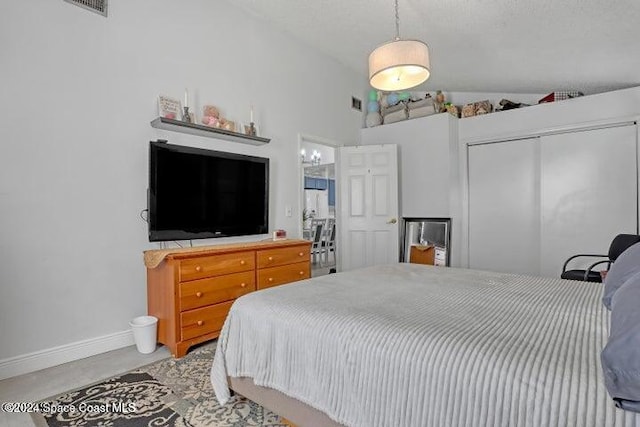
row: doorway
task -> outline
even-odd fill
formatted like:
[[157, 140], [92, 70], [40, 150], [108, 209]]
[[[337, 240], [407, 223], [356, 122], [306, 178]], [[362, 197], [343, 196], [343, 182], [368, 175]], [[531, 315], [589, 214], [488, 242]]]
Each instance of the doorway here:
[[306, 135], [299, 135], [298, 151], [300, 184], [299, 210], [302, 214], [300, 220], [300, 234], [303, 238], [312, 241], [312, 267], [311, 276], [316, 277], [337, 271], [337, 254], [339, 250], [337, 246], [336, 233], [337, 212], [336, 207], [336, 171], [335, 164], [336, 148], [340, 145], [333, 141], [318, 137]]

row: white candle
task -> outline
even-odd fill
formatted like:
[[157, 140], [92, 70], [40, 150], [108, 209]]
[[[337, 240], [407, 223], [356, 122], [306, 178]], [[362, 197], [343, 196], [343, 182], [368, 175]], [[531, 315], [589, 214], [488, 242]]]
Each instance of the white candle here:
[[250, 108], [250, 122], [252, 123], [254, 122], [253, 109], [253, 105], [251, 105]]
[[184, 106], [187, 107], [188, 107], [188, 91], [189, 90], [185, 89], [184, 100]]

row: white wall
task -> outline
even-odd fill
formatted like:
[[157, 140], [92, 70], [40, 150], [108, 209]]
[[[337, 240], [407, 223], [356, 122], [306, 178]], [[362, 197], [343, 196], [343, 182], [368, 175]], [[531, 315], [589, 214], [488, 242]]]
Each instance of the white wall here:
[[375, 127], [362, 130], [362, 143], [366, 145], [377, 144], [397, 144], [399, 153], [400, 215], [404, 217], [449, 217], [449, 186], [450, 164], [449, 160], [450, 140], [449, 120], [457, 120], [449, 114], [438, 114]]
[[[458, 146], [457, 135], [458, 119], [449, 114], [438, 114], [365, 129], [361, 131], [361, 141], [363, 145], [397, 143], [399, 158], [399, 197], [401, 217], [446, 217], [452, 219], [452, 240], [458, 236], [460, 227], [459, 192], [457, 153]], [[451, 264], [457, 267], [459, 258], [458, 242], [454, 241], [452, 245]]]
[[[175, 143], [267, 157], [271, 158], [270, 228], [298, 229], [298, 132], [351, 143], [357, 142], [362, 116], [350, 108], [350, 96], [364, 93], [364, 78], [226, 2], [205, 0], [182, 2], [166, 0], [111, 0], [108, 19], [61, 1], [39, 0], [4, 0], [0, 5], [0, 49], [2, 53], [0, 121], [0, 256], [0, 360], [126, 330], [131, 317], [146, 313], [146, 280], [141, 251], [157, 247], [147, 242], [147, 228], [137, 214], [146, 207], [148, 141], [163, 138]], [[149, 122], [157, 116], [157, 95], [162, 94], [181, 98], [188, 87], [197, 106], [214, 103], [231, 119], [248, 121], [249, 104], [253, 104], [261, 134], [273, 138], [269, 146], [257, 147], [151, 129]], [[293, 207], [293, 217], [285, 217], [284, 205]]]

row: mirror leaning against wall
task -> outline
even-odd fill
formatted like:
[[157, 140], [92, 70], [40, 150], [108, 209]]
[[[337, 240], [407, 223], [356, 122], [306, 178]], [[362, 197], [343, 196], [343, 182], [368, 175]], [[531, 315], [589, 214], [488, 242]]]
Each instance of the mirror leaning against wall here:
[[302, 222], [303, 238], [312, 242], [311, 252], [312, 270], [312, 277], [328, 274], [336, 271], [336, 185], [335, 162], [335, 149], [331, 146], [310, 142], [305, 139], [300, 141], [300, 163], [302, 171], [303, 181], [301, 198], [302, 202]]

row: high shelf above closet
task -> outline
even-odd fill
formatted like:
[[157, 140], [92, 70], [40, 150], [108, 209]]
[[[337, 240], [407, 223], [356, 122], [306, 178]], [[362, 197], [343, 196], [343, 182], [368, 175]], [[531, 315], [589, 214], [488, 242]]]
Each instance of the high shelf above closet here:
[[158, 117], [151, 122], [151, 126], [158, 129], [166, 130], [194, 135], [199, 136], [226, 140], [236, 142], [259, 146], [269, 143], [271, 139], [257, 136], [248, 135], [223, 129], [175, 120], [162, 117]]

